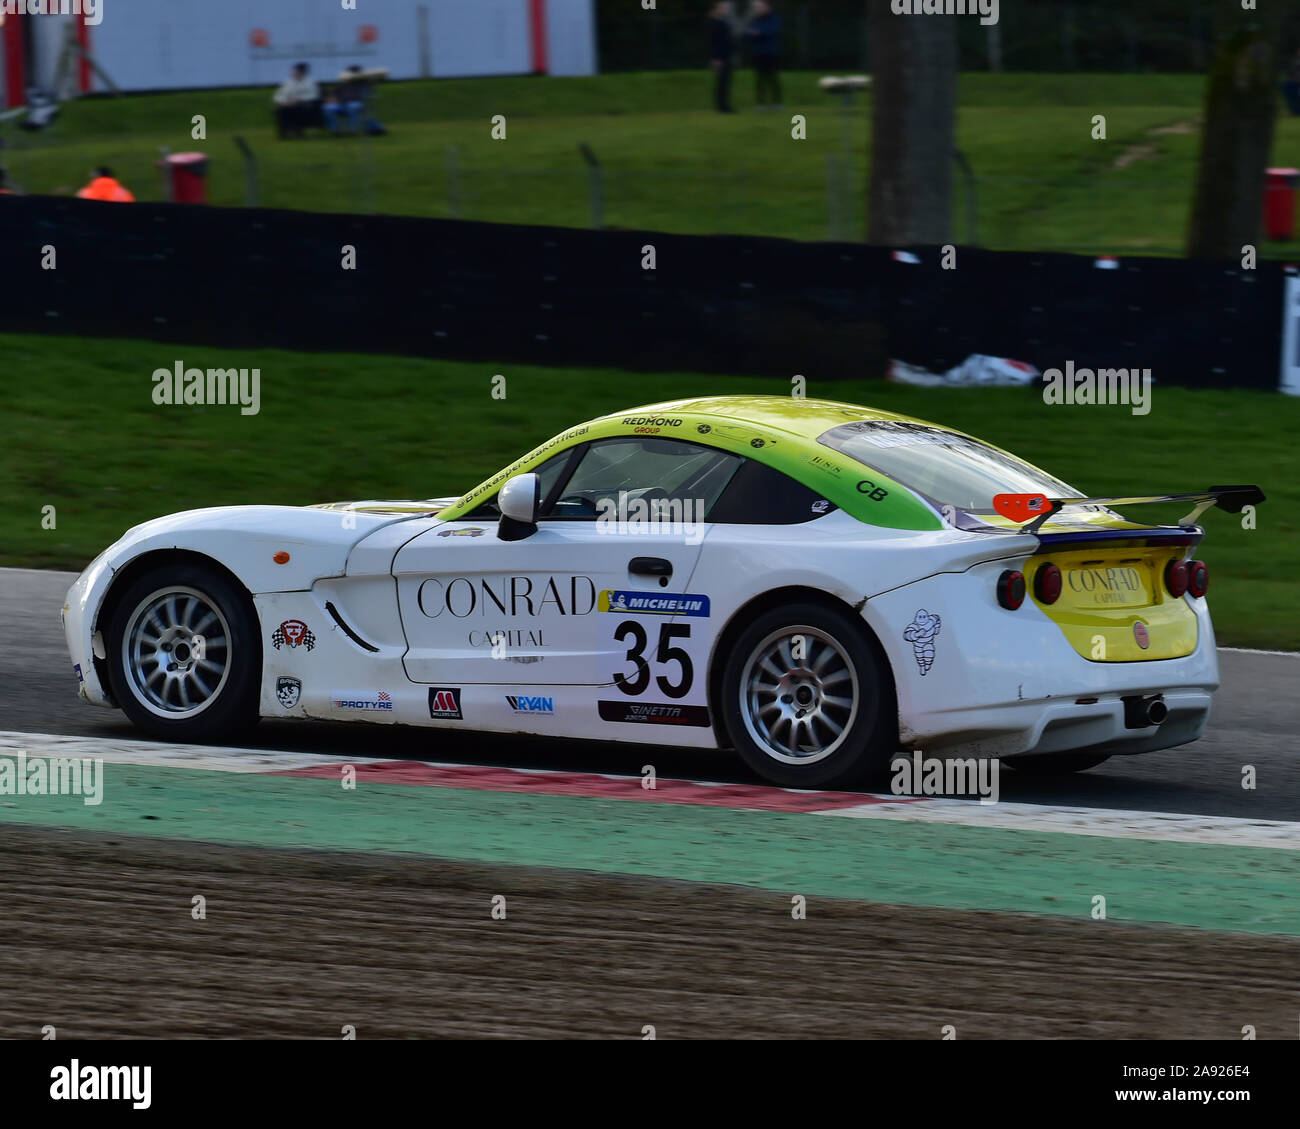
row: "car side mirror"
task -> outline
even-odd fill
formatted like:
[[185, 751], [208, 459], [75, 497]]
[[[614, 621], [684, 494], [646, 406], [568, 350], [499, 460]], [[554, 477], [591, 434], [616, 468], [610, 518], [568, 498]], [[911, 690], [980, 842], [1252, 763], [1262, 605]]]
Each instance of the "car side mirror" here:
[[498, 533], [499, 538], [504, 541], [515, 541], [524, 539], [537, 531], [537, 523], [541, 502], [541, 484], [539, 476], [534, 473], [524, 473], [511, 478], [504, 484], [499, 493], [497, 503], [501, 515]]

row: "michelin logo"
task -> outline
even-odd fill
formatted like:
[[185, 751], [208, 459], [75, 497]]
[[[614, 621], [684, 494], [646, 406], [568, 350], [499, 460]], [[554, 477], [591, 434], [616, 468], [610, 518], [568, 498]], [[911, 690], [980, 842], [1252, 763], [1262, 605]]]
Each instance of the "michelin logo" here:
[[913, 620], [904, 631], [903, 638], [913, 644], [915, 658], [921, 675], [926, 675], [932, 667], [936, 657], [936, 640], [941, 630], [941, 618], [923, 609], [918, 610]]
[[670, 615], [705, 616], [710, 616], [710, 601], [708, 596], [689, 594], [672, 594], [615, 590], [605, 590], [600, 593], [598, 607], [602, 612], [642, 613]]

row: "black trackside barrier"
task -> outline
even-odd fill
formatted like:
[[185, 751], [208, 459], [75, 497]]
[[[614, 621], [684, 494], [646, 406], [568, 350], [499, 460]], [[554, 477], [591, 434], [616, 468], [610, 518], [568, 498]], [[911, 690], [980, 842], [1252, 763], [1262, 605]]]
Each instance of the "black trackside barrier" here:
[[1027, 361], [1041, 370], [1065, 369], [1068, 361], [1077, 369], [1150, 369], [1153, 383], [1198, 387], [1250, 387], [1275, 391], [1279, 382], [1284, 280], [1281, 264], [1265, 263], [1245, 271], [1238, 262], [1214, 263], [1143, 257], [1109, 260], [1091, 256], [957, 248], [955, 270], [942, 270], [939, 248], [914, 249], [922, 264], [895, 263], [891, 275], [891, 304], [886, 313], [891, 355], [938, 371], [952, 367], [974, 352]]
[[[51, 197], [0, 197], [0, 330], [145, 338], [186, 344], [402, 354], [501, 363], [758, 374], [821, 380], [883, 376], [890, 356], [941, 371], [978, 352], [1006, 356], [1048, 368], [1150, 368], [1156, 384], [1276, 388], [1283, 282], [1281, 269], [1269, 263], [1252, 272], [1221, 265], [1144, 258], [1123, 260], [1117, 270], [1098, 270], [1089, 257], [957, 249], [957, 270], [942, 270], [938, 248], [915, 248], [920, 264], [901, 262], [886, 248], [737, 236], [688, 236], [616, 230], [593, 231], [410, 218], [148, 204], [119, 205]], [[45, 247], [55, 248], [57, 270], [41, 269]], [[345, 246], [355, 247], [356, 270], [342, 270]], [[656, 270], [642, 268], [652, 246]]]

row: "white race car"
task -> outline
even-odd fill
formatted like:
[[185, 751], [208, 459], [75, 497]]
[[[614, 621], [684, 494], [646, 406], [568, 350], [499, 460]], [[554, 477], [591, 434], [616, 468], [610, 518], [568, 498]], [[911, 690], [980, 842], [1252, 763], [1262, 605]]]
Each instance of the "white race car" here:
[[[818, 787], [861, 778], [886, 766], [897, 749], [1009, 759], [1019, 767], [1069, 770], [1190, 741], [1203, 734], [1218, 676], [1205, 564], [1189, 559], [1203, 532], [1194, 522], [1212, 504], [1235, 513], [1264, 499], [1257, 487], [1217, 487], [1200, 494], [1093, 500], [1006, 452], [942, 426], [849, 404], [775, 397], [727, 397], [674, 401], [600, 418], [551, 439], [461, 497], [417, 502], [201, 509], [137, 525], [93, 562], [69, 590], [63, 623], [83, 698], [122, 709], [146, 733], [179, 741], [224, 740], [262, 717], [352, 720], [737, 750], [757, 773], [778, 785]], [[1141, 525], [1121, 518], [1111, 506], [1184, 499], [1194, 510], [1180, 526]]]

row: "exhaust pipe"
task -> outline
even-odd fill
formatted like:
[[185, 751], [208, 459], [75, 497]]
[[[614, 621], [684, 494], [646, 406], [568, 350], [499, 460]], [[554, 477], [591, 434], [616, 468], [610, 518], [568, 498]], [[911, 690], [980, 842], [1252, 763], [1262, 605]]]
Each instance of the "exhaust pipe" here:
[[1122, 698], [1125, 716], [1125, 727], [1129, 729], [1142, 729], [1162, 724], [1168, 716], [1168, 708], [1161, 695], [1157, 694], [1151, 697], [1129, 696]]

